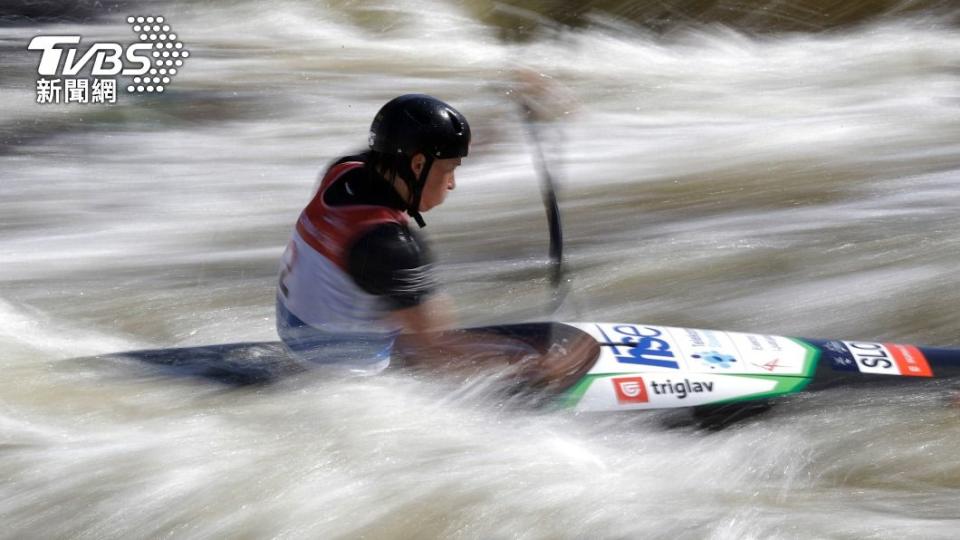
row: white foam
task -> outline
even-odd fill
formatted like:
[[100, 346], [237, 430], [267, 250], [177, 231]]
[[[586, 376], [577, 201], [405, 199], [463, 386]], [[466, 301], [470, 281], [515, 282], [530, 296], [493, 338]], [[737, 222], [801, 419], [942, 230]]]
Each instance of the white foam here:
[[[144, 343], [85, 328], [72, 321], [61, 320], [25, 305], [17, 306], [0, 299], [0, 341], [4, 349], [15, 346], [28, 348], [43, 355], [44, 360], [82, 356], [142, 348]], [[34, 355], [28, 355], [22, 360], [28, 362], [40, 360]], [[5, 361], [11, 360], [8, 356]]]

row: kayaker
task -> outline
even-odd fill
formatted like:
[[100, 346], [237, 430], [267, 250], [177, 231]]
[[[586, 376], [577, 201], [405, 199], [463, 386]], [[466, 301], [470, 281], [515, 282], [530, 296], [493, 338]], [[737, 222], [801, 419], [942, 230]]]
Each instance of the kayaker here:
[[437, 293], [430, 250], [424, 238], [409, 223], [411, 217], [421, 229], [425, 224], [421, 214], [440, 205], [455, 186], [455, 171], [469, 151], [470, 127], [463, 114], [437, 98], [421, 94], [407, 94], [391, 100], [380, 109], [371, 124], [367, 152], [337, 159], [325, 172], [315, 195], [300, 215], [282, 259], [277, 295], [276, 320], [279, 336], [290, 351], [300, 358], [373, 373], [387, 367], [395, 338], [401, 333], [420, 334], [450, 326], [449, 301]]

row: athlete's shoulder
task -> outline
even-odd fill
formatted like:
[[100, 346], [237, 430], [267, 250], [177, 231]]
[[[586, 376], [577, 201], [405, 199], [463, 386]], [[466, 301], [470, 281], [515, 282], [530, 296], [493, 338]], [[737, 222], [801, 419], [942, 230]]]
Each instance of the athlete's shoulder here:
[[375, 173], [371, 171], [366, 162], [364, 153], [356, 156], [348, 156], [337, 160], [330, 170], [333, 170], [345, 164], [358, 164], [354, 167], [341, 169], [336, 177], [328, 178], [325, 182], [323, 201], [330, 207], [368, 206], [382, 207], [390, 211], [402, 211], [406, 209], [406, 204], [392, 185]]
[[351, 248], [352, 255], [362, 256], [369, 259], [381, 258], [395, 268], [414, 268], [429, 264], [432, 260], [432, 255], [426, 241], [406, 224], [398, 222], [385, 222], [372, 227], [358, 238]]
[[355, 163], [366, 164], [368, 160], [368, 154], [365, 152], [360, 153], [352, 154], [340, 157], [334, 160], [328, 165], [327, 169], [346, 163]]
[[367, 162], [367, 157], [364, 152], [359, 154], [353, 154], [339, 157], [331, 161], [321, 170], [320, 177], [320, 184], [322, 189], [338, 181], [345, 176], [352, 175], [365, 170]]
[[404, 223], [389, 222], [377, 225], [364, 233], [349, 249], [348, 262], [348, 272], [358, 285], [367, 292], [387, 298], [395, 308], [409, 307], [421, 303], [436, 287], [432, 268], [433, 258], [428, 245], [421, 236]]

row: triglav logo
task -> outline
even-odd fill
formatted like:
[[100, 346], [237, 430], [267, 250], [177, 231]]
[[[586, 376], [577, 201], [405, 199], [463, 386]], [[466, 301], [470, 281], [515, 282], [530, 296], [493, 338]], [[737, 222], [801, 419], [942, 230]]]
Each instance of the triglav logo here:
[[[37, 80], [37, 103], [115, 103], [117, 96], [117, 79], [109, 76], [133, 76], [125, 91], [132, 94], [162, 93], [190, 54], [162, 16], [129, 16], [127, 20], [140, 41], [125, 46], [119, 43], [95, 42], [82, 52], [77, 48], [82, 38], [78, 35], [51, 35], [34, 37], [28, 45], [29, 50], [42, 51], [37, 73], [42, 77]], [[88, 65], [91, 78], [76, 77]]]
[[649, 400], [645, 383], [642, 377], [621, 377], [612, 379], [618, 403], [623, 404], [647, 403]]

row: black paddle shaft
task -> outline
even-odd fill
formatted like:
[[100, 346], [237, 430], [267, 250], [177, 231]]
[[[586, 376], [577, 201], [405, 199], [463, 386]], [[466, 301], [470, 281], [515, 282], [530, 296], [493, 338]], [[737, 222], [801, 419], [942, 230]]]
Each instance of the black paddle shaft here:
[[554, 179], [547, 165], [541, 142], [541, 138], [535, 119], [535, 113], [532, 107], [524, 101], [520, 101], [523, 112], [523, 117], [529, 136], [534, 148], [535, 165], [541, 180], [541, 191], [546, 212], [550, 234], [549, 255], [552, 264], [551, 275], [551, 283], [554, 288], [560, 287], [563, 277], [563, 238], [560, 214]]

